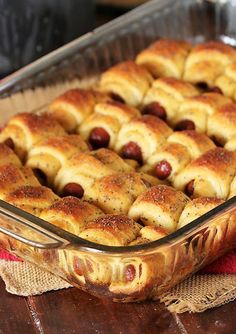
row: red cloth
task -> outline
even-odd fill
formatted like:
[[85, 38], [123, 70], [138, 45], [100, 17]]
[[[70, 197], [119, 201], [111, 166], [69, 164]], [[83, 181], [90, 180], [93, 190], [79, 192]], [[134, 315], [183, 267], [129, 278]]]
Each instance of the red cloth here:
[[[200, 273], [205, 274], [224, 274], [222, 273], [231, 274], [236, 274], [236, 250], [234, 250], [225, 255], [206, 267], [200, 271]], [[12, 261], [22, 261], [22, 260], [0, 248], [0, 259], [2, 259]]]
[[230, 274], [236, 274], [236, 250], [235, 250], [228, 253], [212, 263], [201, 270], [201, 273], [210, 274], [208, 273], [217, 274], [221, 274], [225, 273]]
[[2, 259], [12, 261], [22, 261], [22, 260], [13, 255], [6, 251], [0, 248], [0, 259]]

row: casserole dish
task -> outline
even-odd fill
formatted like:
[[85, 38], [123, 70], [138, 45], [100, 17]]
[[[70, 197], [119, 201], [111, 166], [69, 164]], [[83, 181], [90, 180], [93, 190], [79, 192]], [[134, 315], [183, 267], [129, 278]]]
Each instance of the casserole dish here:
[[[55, 226], [18, 209], [2, 201], [0, 203], [0, 243], [2, 247], [65, 279], [74, 285], [99, 297], [107, 297], [113, 300], [126, 302], [142, 300], [156, 297], [205, 265], [236, 246], [236, 196], [176, 232], [162, 239], [147, 244], [128, 247], [112, 247], [95, 244], [84, 240], [60, 229]], [[44, 109], [47, 103], [56, 95], [70, 85], [87, 85], [95, 80], [102, 71], [124, 59], [131, 59], [142, 49], [158, 37], [181, 38], [194, 42], [199, 42], [211, 39], [220, 39], [233, 45], [235, 41], [232, 23], [234, 10], [233, 2], [189, 1], [169, 1], [152, 1], [48, 55], [3, 80], [0, 86], [0, 106], [5, 112], [2, 116], [3, 122], [15, 113], [26, 110], [31, 112]], [[126, 271], [133, 271], [132, 280], [127, 279]], [[200, 23], [199, 14], [203, 18]]]

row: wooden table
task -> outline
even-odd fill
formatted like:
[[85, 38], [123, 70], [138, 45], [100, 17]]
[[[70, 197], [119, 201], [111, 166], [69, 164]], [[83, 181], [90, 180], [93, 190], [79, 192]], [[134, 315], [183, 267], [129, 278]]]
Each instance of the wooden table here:
[[236, 334], [236, 301], [218, 308], [212, 309], [200, 314], [191, 314], [187, 313], [180, 315], [170, 313], [162, 304], [155, 302], [146, 302], [131, 304], [120, 304], [109, 302], [104, 300], [100, 300], [74, 288], [58, 291], [46, 293], [40, 296], [30, 297], [26, 298], [10, 295], [5, 290], [4, 284], [0, 279], [0, 334], [29, 334], [33, 333], [44, 334], [134, 334], [206, 334]]

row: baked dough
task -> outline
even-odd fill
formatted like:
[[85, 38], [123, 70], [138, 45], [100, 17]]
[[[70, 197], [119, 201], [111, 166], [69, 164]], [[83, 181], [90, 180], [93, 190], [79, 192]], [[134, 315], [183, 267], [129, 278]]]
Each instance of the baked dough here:
[[161, 168], [160, 164], [163, 162], [168, 163], [170, 167], [169, 175], [165, 178], [172, 182], [173, 182], [177, 174], [192, 160], [196, 159], [202, 154], [215, 147], [215, 144], [204, 134], [198, 133], [192, 130], [187, 130], [183, 131], [175, 132], [169, 136], [166, 144], [156, 153], [148, 159], [147, 164], [147, 169], [154, 173], [158, 178], [158, 174], [155, 169], [159, 163], [158, 167]]
[[182, 212], [181, 217], [180, 215], [179, 221], [177, 225], [178, 229], [188, 224], [203, 215], [216, 207], [224, 202], [222, 199], [219, 199], [211, 197], [201, 197], [194, 199], [188, 203]]
[[231, 198], [235, 196], [236, 196], [236, 176], [235, 176], [232, 181], [230, 187], [229, 199], [230, 198]]
[[6, 145], [2, 143], [0, 143], [0, 166], [4, 165], [8, 165], [11, 164], [16, 166], [17, 167], [21, 167], [22, 165], [21, 161], [20, 160], [16, 154], [14, 153], [12, 149], [11, 149]]
[[64, 130], [57, 121], [56, 121], [51, 117], [47, 115], [39, 115], [27, 113], [21, 113], [11, 118], [7, 124], [0, 133], [0, 142], [8, 143], [10, 138], [15, 153], [19, 156], [21, 160], [24, 160], [28, 151], [36, 144], [46, 138], [54, 136], [60, 136], [65, 134]]
[[236, 150], [236, 135], [234, 136], [226, 143], [225, 147], [226, 149], [231, 151]]
[[104, 214], [100, 209], [95, 206], [91, 204], [74, 197], [70, 196], [61, 199], [57, 201], [49, 207], [44, 209], [40, 214], [40, 218], [53, 224], [65, 230], [78, 236], [81, 231], [85, 228], [87, 223], [99, 217]]
[[205, 83], [209, 86], [214, 86], [215, 81], [217, 77], [224, 73], [226, 66], [228, 65], [236, 59], [236, 53], [235, 49], [230, 46], [218, 41], [210, 41], [200, 44], [196, 45], [191, 51], [186, 60], [184, 74], [183, 78], [187, 81], [194, 83]]
[[89, 116], [80, 126], [79, 131], [82, 137], [87, 141], [90, 137], [92, 130], [99, 128], [101, 128], [105, 130], [109, 136], [109, 142], [107, 147], [114, 148], [117, 136], [118, 133], [122, 125], [128, 123], [131, 119], [140, 115], [139, 111], [135, 108], [124, 104], [119, 102], [111, 101], [113, 102], [100, 103], [96, 105], [94, 109], [94, 113]]
[[55, 179], [55, 187], [59, 193], [63, 193], [63, 189], [69, 184], [71, 183], [80, 185], [84, 190], [92, 186], [95, 180], [104, 177], [104, 176], [113, 174], [117, 172], [128, 171], [132, 170], [132, 167], [124, 162], [116, 153], [107, 149], [100, 149], [100, 150], [88, 153], [80, 153], [75, 155], [69, 160], [65, 163], [59, 171]]
[[31, 169], [27, 167], [24, 167], [20, 168], [12, 164], [8, 164], [10, 165], [4, 165], [0, 166], [0, 199], [5, 200], [7, 194], [22, 186], [29, 185], [35, 186], [39, 186], [40, 185], [38, 181], [34, 175]]
[[147, 92], [144, 98], [142, 108], [144, 113], [149, 113], [155, 115], [155, 110], [157, 107], [157, 116], [158, 114], [159, 106], [163, 109], [164, 117], [160, 118], [165, 119], [170, 122], [176, 114], [180, 106], [183, 102], [185, 98], [195, 96], [199, 94], [199, 91], [192, 85], [180, 79], [169, 77], [163, 77], [165, 78], [160, 78], [154, 81], [152, 86]]
[[99, 217], [92, 221], [87, 223], [86, 228], [81, 232], [79, 236], [84, 239], [100, 244], [112, 246], [125, 246], [129, 244], [133, 240], [137, 238], [141, 226], [133, 221], [132, 219], [125, 215], [108, 214], [103, 216]]
[[99, 179], [97, 179], [91, 187], [86, 188], [84, 195], [84, 199], [94, 204], [102, 209], [106, 213], [111, 213], [124, 214], [128, 213], [130, 207], [137, 197], [146, 190], [150, 186], [158, 184], [160, 182], [155, 178], [151, 176], [141, 173], [137, 173], [133, 172], [131, 173], [120, 173], [109, 175]]
[[214, 138], [218, 144], [222, 145], [223, 146], [232, 138], [236, 135], [236, 104], [232, 103], [224, 105], [220, 108], [213, 114], [209, 116], [207, 124], [207, 135], [210, 137]]
[[145, 66], [150, 72], [154, 77], [168, 77], [181, 78], [183, 73], [186, 58], [188, 54], [191, 49], [191, 45], [187, 42], [179, 40], [160, 39], [152, 44], [150, 46], [139, 53], [136, 59], [137, 64]]
[[217, 78], [215, 82], [215, 86], [219, 87], [224, 95], [229, 97], [232, 98], [236, 99], [236, 62], [229, 64], [226, 68], [224, 74], [223, 74]]
[[85, 152], [89, 150], [88, 146], [82, 138], [78, 135], [69, 135], [65, 136], [50, 137], [44, 140], [37, 144], [29, 151], [28, 158], [26, 164], [28, 166], [37, 172], [39, 170], [45, 177], [48, 185], [52, 186], [56, 175], [58, 171], [65, 163], [69, 159], [75, 154], [79, 152]]
[[67, 91], [63, 94], [54, 99], [49, 106], [48, 111], [64, 128], [68, 132], [76, 132], [80, 124], [94, 111], [94, 107], [96, 103], [104, 101], [110, 100], [109, 96], [106, 94], [92, 90], [78, 89], [72, 89]]
[[31, 186], [27, 185], [19, 187], [11, 192], [5, 197], [5, 201], [19, 208], [36, 216], [40, 216], [41, 211], [46, 207], [48, 207], [60, 199], [58, 196], [52, 192], [52, 190], [46, 187], [40, 186]]
[[148, 158], [158, 150], [165, 142], [167, 138], [171, 135], [172, 131], [170, 127], [164, 122], [160, 119], [154, 116], [148, 115], [143, 116], [132, 120], [128, 123], [123, 125], [118, 135], [117, 141], [115, 146], [115, 150], [120, 154], [123, 155], [122, 151], [125, 145], [132, 142], [138, 145], [141, 151], [142, 157], [142, 161], [146, 162]]
[[236, 152], [228, 151], [223, 148], [218, 147], [211, 150], [202, 155], [198, 159], [194, 160], [184, 169], [177, 175], [174, 181], [174, 187], [178, 189], [183, 191], [187, 190], [189, 192], [187, 188], [189, 184], [191, 189], [190, 194], [193, 197], [214, 197], [222, 199], [227, 199], [230, 189], [230, 185], [235, 174], [236, 170]]
[[112, 97], [117, 97], [129, 105], [136, 107], [142, 103], [143, 98], [150, 86], [153, 80], [152, 77], [144, 67], [137, 65], [134, 61], [126, 61], [112, 67], [102, 74], [100, 81], [100, 89], [106, 93], [110, 93]]
[[131, 207], [129, 211], [129, 216], [136, 221], [140, 222], [144, 225], [148, 225], [160, 227], [169, 233], [176, 230], [178, 221], [181, 214], [189, 199], [185, 194], [171, 187], [164, 185], [160, 185], [152, 187], [138, 197]]
[[233, 102], [228, 98], [218, 93], [205, 93], [195, 97], [186, 98], [184, 102], [181, 104], [178, 112], [173, 120], [173, 124], [176, 126], [182, 122], [188, 120], [192, 121], [194, 125], [194, 129], [199, 132], [206, 133], [207, 129], [207, 125], [208, 117], [218, 110], [218, 109], [231, 102]]

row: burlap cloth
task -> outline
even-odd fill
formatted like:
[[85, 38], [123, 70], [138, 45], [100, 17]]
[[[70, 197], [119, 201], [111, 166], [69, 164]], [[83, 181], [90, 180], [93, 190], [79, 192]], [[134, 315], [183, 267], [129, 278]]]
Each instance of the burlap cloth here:
[[[236, 299], [236, 275], [222, 274], [196, 274], [182, 282], [160, 297], [160, 301], [164, 303], [171, 312], [181, 313], [189, 311], [190, 312], [202, 312], [208, 309], [222, 305]], [[33, 265], [26, 262], [13, 262], [2, 260], [0, 260], [0, 274], [6, 285], [6, 290], [10, 293], [22, 296], [38, 295], [48, 291], [71, 287], [68, 283], [52, 274], [46, 272]]]

